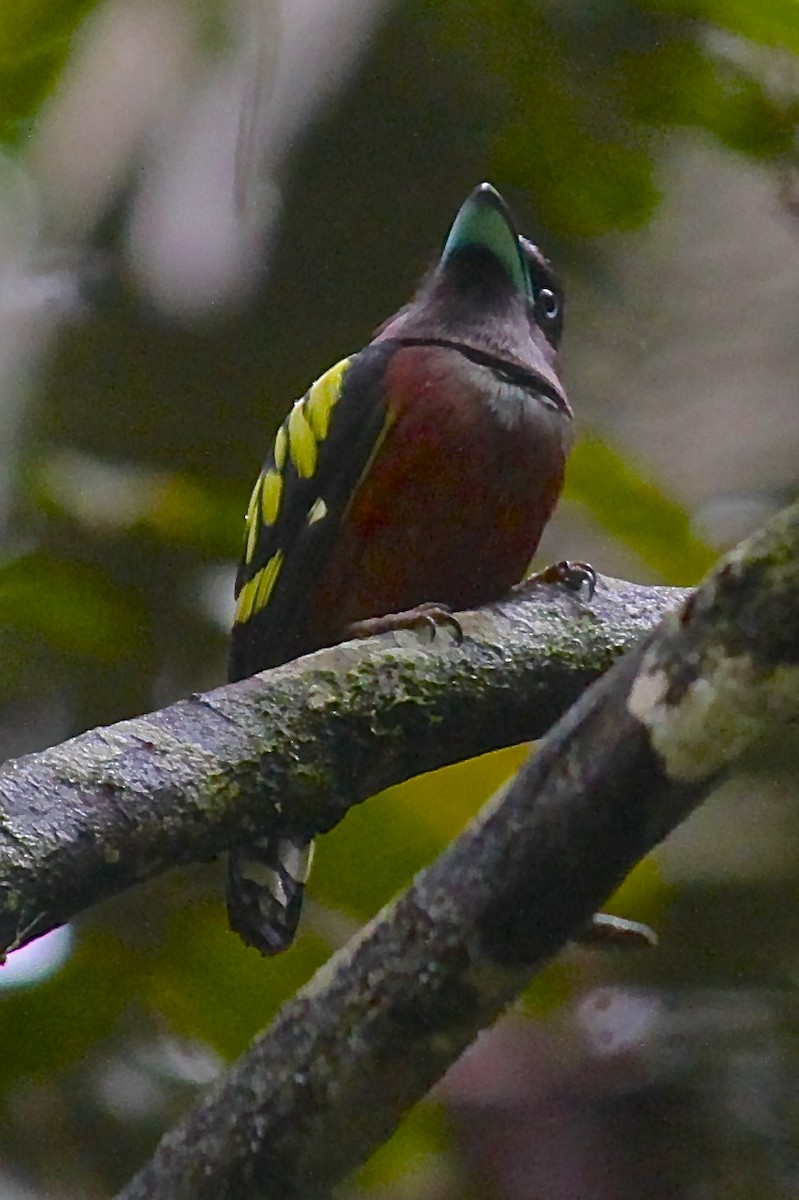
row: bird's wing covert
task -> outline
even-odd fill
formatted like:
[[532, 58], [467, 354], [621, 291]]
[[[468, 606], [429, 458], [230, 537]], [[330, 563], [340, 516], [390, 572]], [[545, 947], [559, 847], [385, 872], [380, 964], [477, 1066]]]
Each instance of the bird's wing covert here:
[[230, 677], [236, 680], [294, 657], [305, 614], [305, 604], [333, 548], [337, 530], [391, 420], [382, 385], [386, 364], [394, 348], [385, 342], [344, 359], [324, 373], [295, 404], [279, 428], [269, 456], [255, 484], [246, 514], [244, 547], [236, 581], [236, 609], [231, 648]]

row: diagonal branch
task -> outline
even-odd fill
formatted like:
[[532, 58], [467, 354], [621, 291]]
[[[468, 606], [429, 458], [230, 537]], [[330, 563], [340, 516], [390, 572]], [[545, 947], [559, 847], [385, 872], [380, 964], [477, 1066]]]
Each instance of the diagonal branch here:
[[159, 712], [89, 732], [49, 750], [7, 763], [0, 771], [0, 950], [18, 946], [110, 895], [180, 863], [208, 859], [248, 836], [274, 828], [290, 811], [292, 827], [312, 834], [333, 827], [353, 804], [415, 774], [506, 745], [538, 737], [615, 658], [687, 593], [678, 589], [645, 587], [603, 579], [589, 607], [566, 589], [550, 586], [519, 589], [510, 601], [464, 616], [462, 645], [444, 629], [425, 647], [413, 632], [339, 646], [246, 681], [185, 700]]
[[634, 863], [676, 825], [757, 740], [799, 718], [799, 504], [731, 554], [692, 597], [588, 691], [558, 723], [516, 778], [453, 845], [286, 1005], [269, 1031], [164, 1139], [152, 1160], [121, 1194], [119, 1200], [296, 1200], [322, 1196], [373, 1150], [464, 1048], [604, 901]]

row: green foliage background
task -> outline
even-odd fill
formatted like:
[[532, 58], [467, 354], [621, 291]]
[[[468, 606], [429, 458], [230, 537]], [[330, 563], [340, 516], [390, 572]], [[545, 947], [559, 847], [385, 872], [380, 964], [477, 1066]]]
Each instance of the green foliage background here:
[[[215, 596], [231, 582], [248, 490], [271, 434], [290, 403], [326, 365], [366, 340], [375, 325], [406, 298], [464, 194], [486, 176], [508, 193], [521, 221], [562, 265], [578, 315], [613, 287], [614, 257], [643, 232], [661, 205], [664, 154], [687, 131], [774, 174], [795, 164], [798, 91], [767, 87], [762, 55], [797, 53], [799, 30], [795, 0], [577, 3], [518, 0], [407, 0], [393, 4], [346, 85], [326, 106], [279, 179], [286, 196], [274, 258], [259, 288], [239, 310], [193, 322], [169, 320], [143, 296], [123, 261], [135, 169], [91, 237], [110, 269], [47, 354], [32, 352], [0, 578], [0, 733], [8, 756], [155, 707], [186, 692], [223, 682], [226, 635]], [[0, 1066], [0, 1144], [6, 1175], [42, 1195], [111, 1195], [192, 1093], [203, 1071], [235, 1055], [349, 930], [376, 910], [449, 840], [524, 756], [519, 748], [409, 784], [362, 807], [322, 844], [311, 894], [317, 906], [293, 952], [267, 964], [238, 944], [225, 928], [219, 865], [174, 873], [81, 919], [67, 964], [41, 983], [0, 990], [0, 1020], [8, 1035]], [[643, 579], [695, 582], [716, 557], [695, 530], [688, 509], [602, 430], [602, 411], [573, 391], [582, 429], [552, 547], [585, 559], [612, 544]], [[63, 72], [73, 70], [87, 27], [109, 4], [19, 0], [0, 9], [0, 133], [8, 159], [25, 167], [39, 117], [57, 105]], [[637, 916], [655, 916], [674, 932], [656, 964], [608, 966], [616, 979], [730, 982], [763, 935], [753, 923], [743, 941], [721, 928], [717, 897], [702, 900], [716, 955], [711, 975], [690, 929], [701, 886], [686, 901], [665, 892], [655, 869], [645, 866], [619, 903]], [[364, 1191], [394, 1186], [413, 1163], [446, 1160], [455, 1174], [463, 1169], [438, 1116], [430, 1108], [417, 1115], [359, 1180]], [[196, 3], [183, 6], [196, 27], [196, 72], [208, 71], [227, 47], [227, 8]], [[554, 967], [528, 999], [533, 1013], [559, 1011], [586, 984], [583, 966]], [[445, 1196], [440, 1179], [421, 1171], [416, 1195]], [[784, 904], [784, 885], [766, 900], [770, 911]], [[738, 54], [719, 53], [722, 35], [735, 41]]]

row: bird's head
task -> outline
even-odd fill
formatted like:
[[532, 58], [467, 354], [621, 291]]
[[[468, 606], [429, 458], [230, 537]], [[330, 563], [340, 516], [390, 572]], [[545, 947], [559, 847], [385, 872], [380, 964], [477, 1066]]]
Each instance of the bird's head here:
[[512, 215], [499, 193], [489, 183], [482, 183], [467, 197], [456, 215], [437, 263], [423, 280], [412, 301], [381, 327], [377, 340], [444, 341], [481, 353], [500, 364], [506, 364], [558, 384], [556, 362], [563, 321], [563, 294], [550, 265], [535, 245], [518, 234]]

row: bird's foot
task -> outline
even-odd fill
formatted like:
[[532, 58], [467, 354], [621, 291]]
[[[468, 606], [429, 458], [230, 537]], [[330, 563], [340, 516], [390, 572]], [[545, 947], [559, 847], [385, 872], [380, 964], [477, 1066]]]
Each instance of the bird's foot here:
[[605, 913], [595, 913], [582, 931], [574, 940], [581, 944], [602, 948], [641, 949], [656, 947], [658, 943], [658, 936], [648, 925]]
[[426, 602], [407, 610], [354, 622], [347, 627], [346, 634], [347, 638], [365, 638], [383, 633], [423, 627], [430, 630], [432, 641], [439, 627], [448, 626], [453, 630], [456, 642], [462, 641], [463, 633], [461, 625], [448, 606], [433, 602]]
[[580, 592], [584, 585], [587, 589], [587, 597], [589, 601], [593, 598], [598, 578], [597, 571], [588, 562], [568, 560], [561, 560], [528, 577], [524, 582], [526, 586], [541, 583], [559, 583], [576, 592]]

